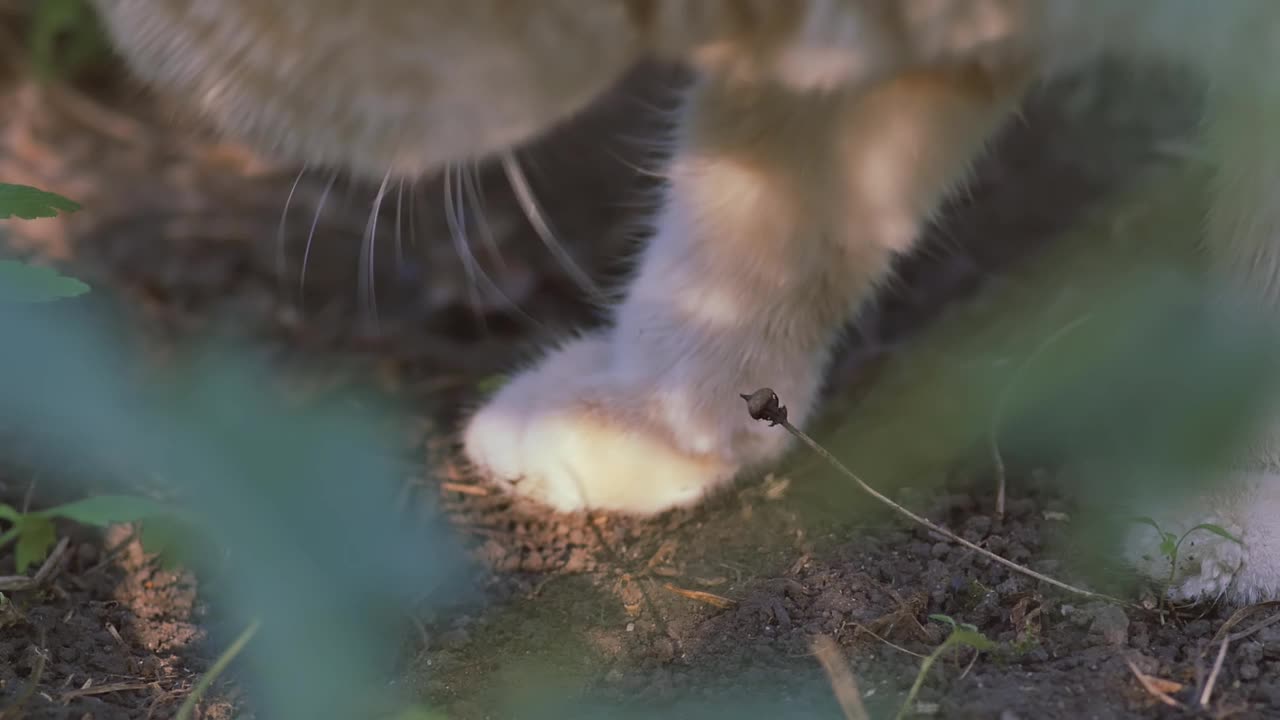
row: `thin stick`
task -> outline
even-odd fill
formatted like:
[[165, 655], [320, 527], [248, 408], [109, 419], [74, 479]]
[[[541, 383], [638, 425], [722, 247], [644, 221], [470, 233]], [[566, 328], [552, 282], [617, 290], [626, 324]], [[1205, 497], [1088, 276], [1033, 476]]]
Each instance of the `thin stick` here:
[[1139, 606], [1104, 594], [1082, 589], [1020, 565], [967, 540], [900, 505], [875, 489], [846, 467], [828, 451], [806, 434], [787, 421], [786, 407], [780, 405], [776, 394], [770, 388], [762, 388], [749, 395], [741, 395], [748, 403], [748, 410], [753, 419], [770, 421], [770, 425], [780, 425], [857, 485], [863, 491], [905, 517], [941, 535], [1017, 572], [1075, 594], [1136, 609], [1144, 609]]
[[1204, 688], [1199, 699], [1199, 706], [1206, 707], [1210, 700], [1223, 665], [1232, 638], [1228, 636], [1223, 638], [1221, 643], [1213, 666]]

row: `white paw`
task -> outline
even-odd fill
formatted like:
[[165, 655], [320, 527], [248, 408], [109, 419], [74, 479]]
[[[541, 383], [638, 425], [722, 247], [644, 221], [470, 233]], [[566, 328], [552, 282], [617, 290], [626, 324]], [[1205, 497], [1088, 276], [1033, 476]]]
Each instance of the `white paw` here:
[[[742, 399], [726, 390], [727, 399], [709, 403], [682, 403], [680, 387], [662, 376], [628, 382], [613, 364], [607, 338], [597, 335], [577, 339], [548, 354], [535, 366], [515, 376], [470, 419], [464, 432], [463, 449], [471, 464], [506, 489], [561, 511], [596, 509], [646, 515], [696, 503], [712, 490], [729, 482], [742, 464], [729, 437], [750, 442], [753, 431]], [[724, 368], [715, 368], [716, 375], [724, 375]]]
[[[1238, 604], [1280, 599], [1280, 474], [1257, 473], [1229, 479], [1193, 501], [1178, 504], [1180, 509], [1166, 509], [1154, 516], [1161, 530], [1182, 541], [1176, 552], [1176, 564], [1171, 564], [1167, 544], [1162, 551], [1160, 532], [1148, 525], [1139, 525], [1130, 534], [1126, 549], [1127, 558], [1141, 571], [1157, 583], [1169, 583], [1168, 594], [1171, 599], [1185, 601], [1204, 601], [1221, 599]], [[1232, 537], [1225, 537], [1213, 529], [1221, 529]]]

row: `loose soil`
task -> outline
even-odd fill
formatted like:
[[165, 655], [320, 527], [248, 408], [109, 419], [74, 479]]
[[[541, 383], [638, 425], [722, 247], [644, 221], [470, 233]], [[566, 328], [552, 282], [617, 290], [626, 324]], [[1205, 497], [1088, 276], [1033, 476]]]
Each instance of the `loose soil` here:
[[[38, 87], [15, 67], [4, 78], [0, 178], [63, 192], [87, 208], [64, 219], [0, 225], [0, 238], [15, 252], [57, 261], [133, 312], [149, 343], [175, 346], [232, 311], [249, 337], [290, 353], [350, 362], [419, 408], [421, 492], [438, 500], [484, 570], [473, 578], [482, 602], [418, 619], [396, 680], [456, 718], [540, 716], [547, 701], [572, 701], [610, 718], [640, 706], [680, 717], [710, 716], [712, 703], [740, 702], [733, 716], [841, 717], [832, 685], [814, 654], [814, 638], [832, 638], [874, 717], [893, 716], [921, 662], [946, 636], [938, 613], [972, 625], [999, 647], [983, 653], [961, 648], [936, 663], [911, 710], [919, 716], [974, 718], [1280, 717], [1280, 622], [1232, 642], [1214, 669], [1232, 607], [1198, 607], [1166, 613], [1120, 608], [1050, 588], [892, 516], [851, 492], [830, 490], [798, 461], [745, 480], [702, 507], [643, 522], [604, 515], [555, 515], [491, 492], [459, 462], [449, 429], [493, 374], [508, 369], [539, 341], [593, 319], [568, 273], [543, 250], [495, 168], [478, 173], [492, 245], [480, 258], [494, 291], [476, 297], [465, 266], [453, 255], [439, 180], [424, 181], [381, 212], [388, 233], [377, 262], [379, 326], [356, 299], [355, 260], [374, 187], [310, 174], [267, 164], [242, 149], [169, 122], [175, 114], [108, 67], [67, 86]], [[919, 337], [983, 301], [1095, 202], [1151, 164], [1179, 157], [1194, 100], [1172, 80], [1109, 71], [1044, 92], [1002, 139], [970, 188], [941, 214], [927, 249], [901, 267], [900, 280], [860, 322], [831, 376], [822, 428], [833, 428], [880, 405], [862, 402], [920, 350]], [[0, 612], [0, 708], [23, 718], [169, 718], [222, 647], [210, 639], [198, 577], [159, 569], [122, 527], [101, 535], [65, 525], [66, 549], [42, 588], [12, 593]], [[644, 153], [616, 138], [652, 132], [679, 72], [646, 67], [595, 110], [529, 151], [537, 190], [572, 254], [598, 277], [613, 278], [633, 240]], [[895, 498], [990, 550], [1073, 583], [1097, 580], [1085, 570], [1096, 561], [1069, 530], [1083, 510], [1048, 460], [1009, 458], [1007, 514], [995, 517], [992, 467], [959, 458], [924, 482], [894, 477]], [[57, 499], [38, 474], [15, 462], [0, 475], [0, 502], [37, 507]], [[217, 683], [198, 717], [256, 717], [233, 681]], [[1259, 606], [1237, 620], [1234, 631], [1253, 629], [1275, 610]], [[296, 280], [307, 242], [311, 244], [305, 293]], [[1215, 681], [1205, 708], [1198, 705], [1211, 675]], [[13, 568], [6, 548], [0, 568]]]

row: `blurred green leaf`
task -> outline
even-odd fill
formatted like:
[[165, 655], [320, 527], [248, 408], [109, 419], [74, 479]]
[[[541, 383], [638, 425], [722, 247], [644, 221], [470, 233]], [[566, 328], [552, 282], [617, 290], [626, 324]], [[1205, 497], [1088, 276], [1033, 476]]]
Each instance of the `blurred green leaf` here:
[[28, 40], [32, 62], [38, 75], [44, 79], [62, 78], [70, 75], [109, 49], [109, 45], [98, 24], [96, 15], [85, 0], [38, 0], [28, 28]]
[[956, 628], [945, 643], [949, 645], [965, 645], [978, 650], [989, 650], [995, 648], [995, 643], [978, 631], [965, 628]]
[[147, 516], [142, 522], [139, 538], [145, 552], [156, 555], [162, 567], [167, 570], [171, 570], [182, 564], [190, 562], [194, 555], [194, 551], [197, 546], [198, 534], [191, 524], [183, 521], [172, 515]]
[[35, 514], [47, 517], [60, 517], [84, 524], [102, 527], [114, 524], [133, 522], [150, 517], [161, 516], [174, 512], [172, 508], [145, 497], [121, 495], [99, 495], [42, 510]]
[[79, 280], [62, 275], [54, 269], [8, 260], [0, 260], [0, 301], [14, 303], [35, 303], [79, 296], [91, 290], [88, 285]]
[[1210, 523], [1203, 523], [1193, 527], [1185, 534], [1189, 535], [1196, 530], [1204, 530], [1241, 545], [1244, 544], [1242, 540], [1229, 532], [1224, 528], [1218, 525]]
[[0, 220], [15, 217], [22, 219], [55, 218], [59, 212], [73, 212], [82, 208], [79, 204], [58, 194], [23, 185], [0, 183]]
[[15, 550], [15, 561], [17, 574], [25, 573], [28, 567], [43, 561], [56, 539], [55, 529], [51, 520], [42, 516], [25, 515], [18, 520], [18, 532]]

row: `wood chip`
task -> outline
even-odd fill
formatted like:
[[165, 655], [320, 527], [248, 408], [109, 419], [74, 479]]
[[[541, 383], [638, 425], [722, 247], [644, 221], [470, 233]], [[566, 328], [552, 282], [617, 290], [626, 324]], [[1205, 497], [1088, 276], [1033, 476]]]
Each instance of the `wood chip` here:
[[1176, 708], [1182, 708], [1183, 704], [1169, 695], [1183, 689], [1184, 685], [1173, 681], [1150, 676], [1140, 671], [1131, 660], [1126, 659], [1126, 663], [1144, 689], [1153, 697], [1165, 705]]
[[734, 600], [708, 592], [680, 588], [669, 583], [665, 583], [664, 587], [668, 590], [678, 595], [722, 609], [732, 608], [737, 604]]

